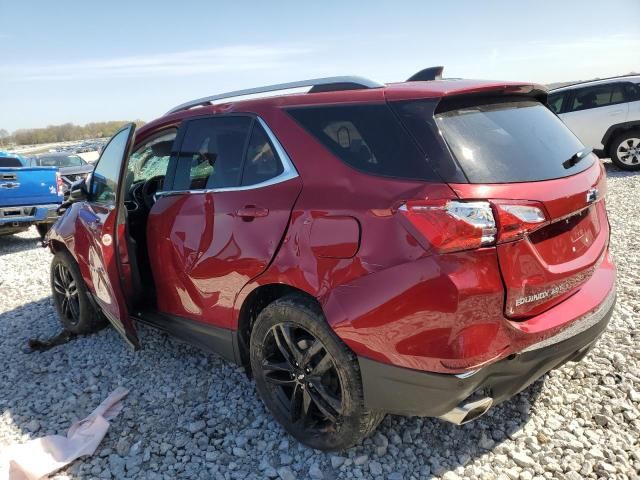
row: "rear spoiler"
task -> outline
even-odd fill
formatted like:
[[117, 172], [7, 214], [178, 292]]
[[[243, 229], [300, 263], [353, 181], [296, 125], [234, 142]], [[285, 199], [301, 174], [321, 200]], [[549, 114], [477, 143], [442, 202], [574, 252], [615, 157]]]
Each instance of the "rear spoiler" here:
[[483, 88], [476, 91], [467, 92], [457, 95], [455, 94], [448, 96], [441, 97], [434, 110], [434, 114], [444, 111], [460, 108], [472, 105], [476, 105], [484, 101], [491, 102], [499, 101], [501, 99], [529, 99], [538, 101], [544, 105], [547, 105], [548, 89], [542, 85], [532, 84], [526, 84], [522, 85], [511, 85], [497, 86], [490, 88]]

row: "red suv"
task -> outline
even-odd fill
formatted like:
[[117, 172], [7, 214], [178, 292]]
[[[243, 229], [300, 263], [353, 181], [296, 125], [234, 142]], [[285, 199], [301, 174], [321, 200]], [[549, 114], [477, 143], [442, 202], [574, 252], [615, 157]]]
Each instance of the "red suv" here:
[[[437, 417], [460, 424], [482, 415], [488, 408], [513, 396], [551, 369], [582, 358], [605, 329], [615, 302], [615, 268], [608, 250], [609, 228], [605, 207], [606, 175], [599, 162], [547, 107], [544, 87], [510, 82], [422, 79], [385, 85], [356, 77], [337, 77], [267, 87], [199, 99], [180, 106], [134, 133], [134, 124], [124, 127], [108, 142], [90, 178], [74, 186], [69, 207], [45, 239], [54, 256], [51, 271], [53, 297], [63, 326], [72, 332], [87, 333], [102, 327], [105, 316], [134, 348], [140, 345], [135, 322], [145, 323], [247, 367], [267, 408], [292, 436], [313, 448], [331, 450], [349, 447], [373, 431], [386, 413]], [[294, 88], [297, 92], [247, 100], [242, 96]]]

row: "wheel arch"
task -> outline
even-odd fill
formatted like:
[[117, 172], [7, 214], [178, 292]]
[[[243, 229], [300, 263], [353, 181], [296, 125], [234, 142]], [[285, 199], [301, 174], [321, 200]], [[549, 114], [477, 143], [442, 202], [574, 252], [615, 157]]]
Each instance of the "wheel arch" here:
[[322, 310], [322, 306], [319, 300], [311, 294], [299, 288], [283, 283], [268, 283], [257, 287], [247, 294], [240, 307], [237, 322], [236, 358], [239, 364], [245, 366], [249, 366], [249, 342], [254, 323], [260, 312], [270, 304], [279, 299], [289, 295], [295, 294], [314, 302]]
[[608, 154], [612, 142], [615, 137], [622, 133], [626, 131], [640, 128], [640, 120], [635, 120], [633, 121], [625, 122], [613, 125], [608, 128], [604, 135], [602, 139], [602, 143], [604, 152]]
[[48, 245], [51, 252], [51, 253], [55, 255], [57, 253], [63, 251], [69, 254], [73, 257], [72, 253], [67, 246], [66, 243], [60, 240], [56, 239], [50, 239], [47, 245]]

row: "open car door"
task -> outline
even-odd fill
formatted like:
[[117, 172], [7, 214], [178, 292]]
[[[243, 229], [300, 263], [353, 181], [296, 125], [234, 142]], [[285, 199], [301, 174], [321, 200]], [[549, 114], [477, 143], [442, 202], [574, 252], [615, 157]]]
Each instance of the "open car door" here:
[[87, 261], [95, 298], [107, 318], [130, 345], [136, 349], [140, 346], [133, 319], [129, 316], [124, 285], [130, 284], [130, 268], [123, 268], [122, 259], [127, 259], [127, 245], [124, 235], [124, 223], [126, 219], [122, 187], [135, 131], [135, 124], [128, 124], [116, 133], [108, 142], [97, 163], [88, 186], [88, 197], [82, 206], [77, 218], [77, 232], [82, 231], [86, 239], [87, 247]]

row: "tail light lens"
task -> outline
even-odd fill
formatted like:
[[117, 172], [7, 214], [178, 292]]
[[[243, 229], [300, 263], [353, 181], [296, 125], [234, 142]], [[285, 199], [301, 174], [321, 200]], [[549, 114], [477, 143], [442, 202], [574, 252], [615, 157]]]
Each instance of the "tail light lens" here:
[[525, 204], [481, 201], [443, 200], [413, 200], [405, 202], [397, 210], [407, 219], [413, 230], [428, 241], [431, 246], [441, 253], [467, 250], [515, 240], [521, 238], [526, 234], [546, 224], [547, 220], [543, 208], [529, 202]]
[[416, 230], [428, 240], [431, 245], [440, 252], [450, 252], [471, 249], [495, 243], [496, 225], [490, 203], [485, 201], [466, 202], [453, 200], [435, 200], [433, 201], [408, 201], [398, 209]]
[[499, 232], [498, 239], [498, 243], [502, 243], [516, 240], [548, 223], [543, 208], [534, 204], [511, 204], [495, 203], [498, 219], [498, 226]]
[[64, 194], [64, 182], [63, 182], [61, 174], [57, 171], [56, 174], [57, 194], [62, 197]]

